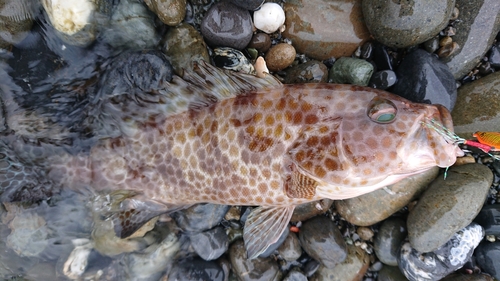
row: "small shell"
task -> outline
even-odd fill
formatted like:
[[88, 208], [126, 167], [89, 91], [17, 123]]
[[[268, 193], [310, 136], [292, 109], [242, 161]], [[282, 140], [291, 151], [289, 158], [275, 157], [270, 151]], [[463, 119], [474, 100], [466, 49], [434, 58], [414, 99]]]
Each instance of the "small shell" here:
[[266, 65], [266, 63], [263, 57], [261, 56], [259, 56], [256, 61], [254, 67], [255, 67], [256, 75], [261, 78], [265, 78], [267, 74], [268, 75], [269, 75], [269, 71]]

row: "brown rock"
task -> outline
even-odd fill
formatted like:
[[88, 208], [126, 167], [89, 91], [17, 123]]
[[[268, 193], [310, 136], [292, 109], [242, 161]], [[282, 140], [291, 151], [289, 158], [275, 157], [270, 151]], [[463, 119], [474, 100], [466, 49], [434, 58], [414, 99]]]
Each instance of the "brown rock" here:
[[370, 36], [364, 22], [361, 10], [361, 0], [330, 1], [316, 0], [295, 0], [293, 1], [287, 1], [284, 5], [285, 14], [286, 16], [284, 36], [291, 39], [293, 45], [299, 53], [303, 53], [313, 58], [320, 60], [324, 60], [333, 57], [351, 56], [357, 47], [363, 44]]
[[296, 52], [294, 47], [292, 45], [284, 43], [280, 43], [272, 47], [267, 53], [265, 57], [265, 61], [267, 62], [267, 66], [270, 71], [279, 71], [291, 65], [295, 59]]
[[320, 266], [319, 270], [308, 280], [319, 281], [361, 281], [370, 264], [370, 257], [365, 251], [358, 247], [351, 245], [347, 246], [348, 251], [348, 255], [345, 261], [336, 265], [334, 268], [328, 268], [324, 266]]

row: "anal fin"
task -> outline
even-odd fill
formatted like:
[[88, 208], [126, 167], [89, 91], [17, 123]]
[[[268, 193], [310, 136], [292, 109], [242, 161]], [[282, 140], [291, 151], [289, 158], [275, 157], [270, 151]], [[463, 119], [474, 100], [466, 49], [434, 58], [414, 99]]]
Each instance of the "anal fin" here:
[[254, 259], [264, 252], [267, 248], [278, 240], [288, 225], [292, 215], [295, 206], [277, 207], [266, 207], [262, 206], [255, 209], [250, 213], [246, 221], [243, 233], [243, 237], [246, 249], [247, 249], [247, 255], [249, 259]]
[[141, 194], [133, 191], [128, 191], [118, 191], [113, 193], [108, 197], [110, 202], [109, 202], [107, 210], [104, 210], [109, 216], [113, 223], [114, 231], [117, 237], [126, 238], [133, 234], [145, 224], [153, 218], [162, 214], [167, 214], [189, 207], [189, 205], [178, 205], [162, 203], [157, 201], [146, 198]]

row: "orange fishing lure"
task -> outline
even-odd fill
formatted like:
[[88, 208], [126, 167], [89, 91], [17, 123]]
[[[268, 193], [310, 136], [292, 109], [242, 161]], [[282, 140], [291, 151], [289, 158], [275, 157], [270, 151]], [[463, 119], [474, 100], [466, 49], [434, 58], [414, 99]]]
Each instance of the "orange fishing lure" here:
[[500, 132], [475, 132], [473, 135], [480, 143], [488, 145], [492, 147], [496, 150], [500, 150]]

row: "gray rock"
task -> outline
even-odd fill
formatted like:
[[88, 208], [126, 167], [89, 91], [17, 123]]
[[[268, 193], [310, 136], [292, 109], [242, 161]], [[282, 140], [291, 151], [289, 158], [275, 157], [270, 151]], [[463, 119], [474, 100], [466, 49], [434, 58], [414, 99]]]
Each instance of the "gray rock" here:
[[183, 231], [188, 232], [200, 232], [212, 228], [221, 222], [224, 216], [229, 208], [230, 207], [226, 205], [222, 205], [206, 203], [204, 204], [198, 204], [191, 207], [187, 209], [177, 212], [172, 215], [177, 224]]
[[328, 70], [326, 66], [321, 62], [314, 60], [312, 60], [305, 63], [290, 67], [287, 71], [287, 74], [285, 78], [284, 83], [288, 84], [295, 83], [314, 83], [327, 82], [328, 74]]
[[484, 272], [489, 274], [498, 280], [500, 277], [500, 262], [499, 264], [500, 256], [500, 242], [493, 242], [493, 243], [484, 241], [477, 248], [475, 252], [475, 256], [479, 266], [481, 267]]
[[460, 136], [466, 138], [472, 138], [472, 134], [477, 131], [500, 131], [500, 72], [496, 72], [459, 88], [457, 100], [454, 110], [452, 112], [452, 118], [454, 122], [454, 131]]
[[158, 44], [160, 37], [154, 26], [154, 20], [150, 11], [145, 7], [143, 3], [136, 0], [123, 0], [115, 7], [108, 26], [105, 32], [102, 32], [102, 37], [105, 42], [118, 49], [128, 49], [137, 50], [152, 49]]
[[289, 232], [285, 240], [277, 250], [280, 257], [287, 261], [294, 261], [298, 259], [302, 254], [302, 249], [300, 245], [299, 239], [298, 239], [296, 234], [292, 232]]
[[345, 84], [350, 84], [363, 86], [367, 86], [372, 75], [374, 70], [373, 65], [365, 60], [354, 58], [344, 57], [340, 57], [334, 64], [329, 73], [329, 81], [334, 83]]
[[250, 14], [247, 10], [237, 6], [228, 1], [222, 1], [214, 4], [206, 13], [201, 25], [201, 32], [209, 45], [214, 46], [229, 47], [241, 50], [247, 46], [251, 39], [253, 34], [252, 30], [253, 26]]
[[251, 74], [255, 74], [255, 68], [245, 56], [242, 52], [231, 48], [225, 47], [214, 48], [214, 53], [213, 59], [214, 63], [217, 67], [244, 73]]
[[396, 83], [397, 79], [397, 77], [393, 70], [385, 70], [383, 71], [379, 71], [374, 73], [371, 78], [369, 82], [368, 86], [373, 88], [380, 89], [384, 90], [392, 86]]
[[308, 280], [304, 273], [303, 273], [298, 270], [294, 269], [293, 269], [289, 271], [289, 272], [282, 281], [306, 281]]
[[439, 33], [448, 23], [455, 4], [455, 0], [425, 0], [403, 1], [371, 0], [362, 0], [362, 6], [363, 14], [368, 28], [370, 32], [377, 40], [386, 45], [397, 48], [403, 48], [422, 43]]
[[451, 111], [456, 103], [457, 95], [456, 82], [447, 66], [433, 55], [421, 49], [416, 49], [405, 57], [396, 72], [398, 79], [392, 90], [393, 93], [415, 102], [425, 103], [440, 104], [444, 106]]
[[474, 251], [484, 236], [484, 231], [480, 225], [473, 223], [453, 234], [450, 240], [446, 242], [443, 246], [431, 252], [424, 253], [412, 248], [411, 244], [407, 242], [402, 245], [398, 261], [399, 268], [410, 281], [430, 281], [439, 280], [463, 266], [471, 257]]
[[0, 13], [2, 16], [0, 20], [0, 48], [9, 49], [12, 44], [16, 44], [22, 41], [28, 34], [31, 29], [36, 14], [35, 12], [39, 7], [38, 1], [30, 0], [2, 0], [0, 3]]
[[324, 216], [317, 216], [303, 223], [299, 233], [299, 239], [304, 251], [323, 265], [328, 268], [334, 268], [339, 263], [343, 262], [347, 256], [346, 244], [338, 228], [333, 221]]
[[420, 252], [430, 252], [435, 250], [447, 242], [458, 231], [471, 223], [482, 207], [484, 203], [493, 179], [493, 175], [490, 169], [483, 165], [475, 163], [451, 167], [448, 171], [448, 175], [446, 179], [442, 177], [437, 178], [429, 187], [426, 192], [422, 195], [417, 204], [409, 215], [407, 221], [409, 240], [413, 248]]
[[381, 262], [387, 265], [393, 266], [397, 266], [397, 260], [399, 253], [399, 249], [407, 234], [406, 223], [403, 219], [399, 218], [389, 218], [383, 222], [379, 229], [378, 233], [374, 240], [374, 250], [376, 255]]
[[400, 270], [397, 266], [384, 266], [378, 273], [377, 281], [406, 281], [408, 280]]
[[233, 271], [239, 278], [240, 281], [277, 280], [275, 281], [281, 280], [281, 271], [280, 271], [277, 263], [271, 258], [257, 258], [250, 260], [247, 259], [247, 253], [244, 244], [243, 240], [238, 240], [231, 245], [229, 251], [229, 257], [232, 265]]
[[494, 204], [492, 205], [487, 205], [483, 207], [477, 216], [473, 221], [479, 224], [484, 228], [486, 235], [494, 235], [500, 238], [500, 204]]
[[318, 270], [309, 280], [312, 281], [344, 281], [351, 280], [353, 281], [362, 279], [369, 266], [370, 262], [369, 255], [365, 251], [358, 247], [351, 245], [347, 246], [348, 253], [347, 258], [343, 262], [338, 264], [332, 268], [328, 268], [322, 265]]
[[474, 274], [476, 273], [471, 274], [455, 273], [448, 276], [443, 279], [440, 280], [443, 281], [494, 281], [493, 277], [490, 276], [486, 274]]
[[329, 199], [323, 199], [318, 201], [302, 204], [295, 207], [291, 220], [293, 222], [304, 221], [321, 214], [325, 213], [330, 208], [334, 201]]
[[177, 262], [169, 273], [167, 279], [170, 280], [195, 281], [200, 280], [225, 281], [225, 277], [224, 273], [222, 269], [216, 262], [211, 261], [207, 261], [197, 258], [192, 259], [188, 259]]
[[500, 2], [496, 0], [456, 0], [456, 4], [459, 8], [460, 12], [455, 25], [457, 31], [453, 39], [461, 48], [453, 55], [443, 60], [448, 66], [456, 79], [460, 79], [476, 66], [476, 65], [485, 54], [491, 46], [495, 37], [500, 29]]
[[355, 225], [362, 226], [370, 226], [387, 218], [405, 206], [425, 189], [429, 183], [435, 179], [439, 172], [439, 168], [435, 167], [423, 173], [406, 178], [397, 183], [387, 187], [390, 193], [383, 189], [376, 190], [370, 193], [346, 200], [339, 200], [335, 201], [335, 207], [339, 214], [349, 222]]
[[162, 50], [170, 59], [170, 61], [176, 73], [181, 77], [183, 76], [183, 70], [192, 70], [192, 62], [202, 60], [208, 62], [211, 60], [207, 50], [207, 47], [200, 33], [191, 25], [184, 23], [168, 30], [161, 42]]
[[219, 226], [212, 229], [199, 233], [190, 236], [191, 244], [197, 254], [203, 259], [208, 261], [217, 259], [218, 258], [227, 251], [229, 245], [229, 241], [228, 237], [224, 228]]
[[262, 5], [264, 2], [264, 0], [232, 0], [232, 3], [243, 8], [247, 10], [255, 10], [262, 6]]
[[288, 226], [281, 235], [279, 239], [274, 243], [268, 246], [268, 247], [263, 253], [259, 255], [259, 257], [264, 258], [271, 256], [285, 241], [290, 231]]

